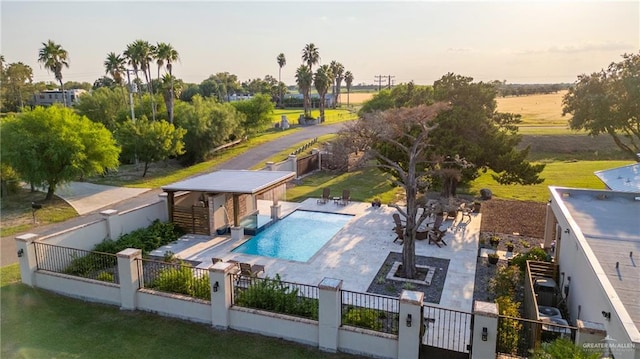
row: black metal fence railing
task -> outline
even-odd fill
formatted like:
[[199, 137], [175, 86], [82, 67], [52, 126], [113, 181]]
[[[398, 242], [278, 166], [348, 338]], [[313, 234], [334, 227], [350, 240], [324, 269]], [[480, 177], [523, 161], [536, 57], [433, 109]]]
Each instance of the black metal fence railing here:
[[423, 343], [430, 346], [463, 353], [469, 352], [471, 341], [472, 317], [471, 313], [442, 308], [427, 306], [423, 306], [423, 315], [425, 322], [425, 332], [423, 338]]
[[265, 278], [253, 277], [241, 274], [235, 274], [231, 276], [233, 291], [232, 304], [238, 306], [257, 309], [315, 320], [318, 320], [319, 303], [318, 296], [318, 288], [314, 286], [282, 281], [278, 275], [274, 278]]
[[563, 338], [575, 341], [577, 328], [572, 326], [559, 324], [552, 321], [554, 319], [540, 321], [523, 318], [512, 317], [500, 315], [498, 319], [498, 329], [497, 352], [505, 354], [522, 356], [526, 357], [531, 355], [531, 351], [544, 342], [550, 342], [559, 338]]
[[97, 280], [105, 282], [115, 283], [119, 282], [117, 263], [117, 258], [114, 254], [90, 251], [54, 245], [38, 242], [34, 242], [36, 258], [36, 266], [38, 270], [43, 270]]
[[139, 288], [146, 288], [168, 293], [180, 294], [205, 300], [211, 300], [209, 273], [208, 269], [197, 268], [183, 262], [172, 263], [145, 259], [136, 259], [139, 281]]
[[353, 292], [342, 290], [341, 293], [342, 303], [341, 308], [342, 312], [341, 317], [341, 324], [373, 330], [391, 334], [398, 334], [399, 322], [399, 300], [396, 298], [357, 292]]

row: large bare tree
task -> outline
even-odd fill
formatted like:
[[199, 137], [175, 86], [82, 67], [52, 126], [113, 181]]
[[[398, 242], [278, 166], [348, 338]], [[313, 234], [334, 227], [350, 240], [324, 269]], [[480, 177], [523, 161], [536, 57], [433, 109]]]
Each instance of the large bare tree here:
[[[434, 162], [429, 158], [430, 134], [436, 127], [433, 121], [440, 112], [448, 108], [448, 104], [440, 103], [434, 105], [392, 109], [382, 112], [367, 113], [357, 121], [346, 125], [345, 129], [338, 134], [343, 140], [345, 136], [353, 145], [355, 150], [364, 150], [367, 158], [374, 160], [373, 165], [392, 174], [396, 186], [402, 187], [406, 195], [406, 207], [393, 205], [404, 219], [406, 224], [405, 228], [402, 254], [404, 275], [408, 278], [414, 278], [416, 274], [415, 257], [415, 245], [416, 231], [429, 216], [431, 212], [424, 210], [418, 215], [418, 209], [425, 206], [418, 200], [418, 193], [426, 191], [430, 165]], [[405, 158], [401, 161], [397, 161], [393, 158]]]

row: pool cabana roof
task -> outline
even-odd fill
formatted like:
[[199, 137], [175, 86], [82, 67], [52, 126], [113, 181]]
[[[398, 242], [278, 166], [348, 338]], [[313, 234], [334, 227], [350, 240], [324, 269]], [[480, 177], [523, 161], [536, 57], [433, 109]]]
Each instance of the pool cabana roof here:
[[266, 192], [295, 178], [295, 172], [285, 171], [262, 171], [240, 170], [221, 170], [210, 173], [191, 178], [161, 187], [164, 192], [193, 191], [215, 193], [250, 194], [254, 195]]
[[[181, 191], [211, 193], [227, 193], [232, 194], [233, 200], [233, 225], [238, 228], [240, 222], [239, 213], [239, 197], [242, 195], [250, 195], [254, 196], [266, 193], [278, 187], [295, 178], [296, 173], [291, 171], [263, 171], [241, 170], [220, 170], [218, 171], [198, 176], [181, 181], [162, 187], [162, 190], [168, 194], [167, 198], [169, 210], [169, 219], [173, 222], [174, 194]], [[274, 205], [278, 200], [274, 199]]]

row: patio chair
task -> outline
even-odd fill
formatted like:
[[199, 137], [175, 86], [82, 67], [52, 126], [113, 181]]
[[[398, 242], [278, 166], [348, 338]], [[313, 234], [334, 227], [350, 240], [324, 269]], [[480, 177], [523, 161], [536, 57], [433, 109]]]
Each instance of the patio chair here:
[[437, 215], [435, 221], [431, 223], [427, 224], [427, 228], [431, 224], [431, 228], [424, 232], [429, 241], [429, 244], [435, 244], [439, 247], [441, 247], [440, 243], [441, 244], [447, 245], [443, 238], [446, 233], [446, 230], [442, 230], [441, 227], [444, 221], [444, 215]]
[[330, 188], [327, 187], [323, 189], [322, 197], [319, 199], [317, 201], [318, 204], [325, 204], [329, 201], [330, 197]]
[[464, 222], [465, 217], [467, 217], [467, 219], [466, 223], [470, 223], [471, 221], [471, 213], [473, 210], [473, 206], [472, 202], [471, 204], [462, 203], [458, 209], [458, 212], [462, 213], [461, 214], [461, 216], [460, 223]]
[[257, 264], [253, 265], [252, 265], [248, 263], [244, 263], [240, 262], [239, 264], [241, 277], [242, 276], [255, 277], [257, 277], [259, 273], [265, 273], [265, 267], [262, 265]]
[[393, 230], [395, 230], [396, 227], [404, 228], [405, 226], [405, 222], [403, 221], [398, 213], [396, 213], [392, 214], [395, 226]]
[[438, 229], [433, 229], [426, 232], [429, 240], [429, 244], [435, 244], [439, 247], [441, 247], [441, 245], [439, 244], [447, 245], [443, 238], [447, 231], [443, 231]]
[[394, 242], [400, 241], [399, 245], [400, 244], [403, 244], [404, 240], [404, 227], [399, 227], [397, 226], [393, 228], [396, 234], [396, 237], [393, 242], [396, 243]]
[[343, 190], [341, 199], [339, 203], [341, 205], [348, 205], [346, 204], [350, 203], [350, 190], [346, 189], [344, 190]]

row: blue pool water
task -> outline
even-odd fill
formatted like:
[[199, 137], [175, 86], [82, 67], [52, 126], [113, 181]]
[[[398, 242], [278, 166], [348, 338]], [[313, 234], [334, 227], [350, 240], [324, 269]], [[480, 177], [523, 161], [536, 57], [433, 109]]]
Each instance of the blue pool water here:
[[297, 261], [306, 262], [346, 224], [353, 217], [348, 215], [306, 211], [299, 210], [274, 223], [243, 244], [235, 248], [233, 252], [264, 256]]

